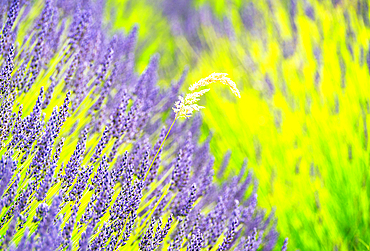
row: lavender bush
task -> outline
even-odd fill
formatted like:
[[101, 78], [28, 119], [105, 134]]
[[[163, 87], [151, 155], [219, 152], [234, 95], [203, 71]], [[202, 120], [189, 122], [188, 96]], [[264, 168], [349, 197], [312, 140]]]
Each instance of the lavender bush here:
[[[271, 250], [275, 247], [278, 235], [274, 215], [265, 216], [265, 212], [257, 207], [256, 183], [244, 165], [240, 174], [219, 186], [212, 182], [214, 160], [209, 151], [209, 140], [199, 144], [200, 117], [176, 122], [164, 143], [167, 130], [175, 119], [175, 113], [169, 112], [177, 98], [179, 89], [184, 82], [186, 73], [168, 89], [157, 86], [159, 56], [154, 54], [142, 75], [135, 72], [135, 47], [139, 27], [134, 27], [126, 34], [112, 34], [103, 22], [104, 1], [28, 1], [14, 0], [8, 5], [2, 0], [1, 5], [3, 23], [0, 42], [1, 59], [0, 86], [1, 95], [0, 122], [1, 159], [0, 164], [0, 222], [1, 250], [258, 250]], [[283, 245], [282, 250], [286, 250], [287, 240]]]

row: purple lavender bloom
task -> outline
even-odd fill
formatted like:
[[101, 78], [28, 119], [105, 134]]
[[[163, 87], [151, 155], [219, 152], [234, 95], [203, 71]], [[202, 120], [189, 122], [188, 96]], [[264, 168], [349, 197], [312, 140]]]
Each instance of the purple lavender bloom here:
[[145, 71], [143, 72], [135, 86], [134, 92], [140, 99], [145, 100], [144, 105], [144, 110], [148, 109], [151, 105], [153, 99], [147, 99], [151, 96], [156, 96], [157, 90], [155, 87], [155, 85], [157, 81], [157, 70], [159, 61], [159, 57], [158, 55], [154, 55], [150, 60], [150, 61]]
[[128, 186], [123, 187], [120, 192], [117, 198], [113, 204], [110, 210], [111, 219], [126, 219], [126, 218], [128, 215], [128, 204], [130, 199], [131, 199], [129, 195], [129, 190], [131, 189], [131, 185], [126, 185]]
[[79, 51], [77, 51], [73, 58], [68, 70], [67, 70], [65, 78], [64, 77], [65, 83], [65, 87], [63, 87], [67, 90], [69, 90], [73, 89], [72, 81], [79, 65], [81, 55], [80, 55]]
[[221, 178], [224, 173], [225, 170], [229, 164], [231, 155], [231, 151], [229, 150], [224, 154], [221, 166], [217, 174], [217, 177], [220, 178]]
[[58, 113], [56, 108], [55, 107], [50, 118], [46, 126], [45, 132], [43, 133], [37, 142], [35, 149], [38, 153], [34, 156], [30, 165], [30, 170], [32, 167], [36, 170], [32, 170], [34, 175], [36, 179], [37, 178], [35, 175], [39, 175], [39, 173], [46, 164], [51, 156], [53, 144], [56, 137], [55, 134], [56, 134], [58, 117]]
[[[256, 250], [257, 247], [258, 249], [259, 244], [258, 246], [257, 233], [256, 227], [255, 229], [254, 227], [252, 234], [247, 237], [244, 247], [244, 250]], [[260, 236], [262, 235], [260, 232]]]
[[265, 250], [269, 250], [267, 251], [273, 250], [273, 249], [275, 246], [276, 245], [279, 234], [278, 233], [276, 230], [276, 228], [275, 223], [271, 228], [269, 232], [266, 234], [264, 242], [265, 242], [264, 249]]
[[81, 165], [84, 155], [86, 148], [86, 144], [88, 131], [86, 128], [82, 131], [80, 139], [77, 143], [76, 148], [67, 164], [65, 168], [65, 174], [64, 178], [63, 187], [70, 187], [74, 181], [78, 171]]
[[0, 89], [2, 94], [6, 93], [8, 94], [10, 90], [10, 83], [9, 83], [14, 67], [13, 58], [14, 60], [14, 48], [13, 44], [11, 44], [9, 49], [9, 53], [8, 53], [6, 62], [5, 62], [4, 66], [1, 70], [0, 77]]
[[48, 211], [48, 212], [43, 218], [38, 226], [37, 231], [37, 232], [40, 236], [40, 239], [39, 239], [37, 244], [40, 249], [50, 248], [53, 249], [58, 248], [62, 241], [62, 239], [58, 230], [59, 226], [61, 222], [57, 220], [57, 224], [53, 224], [53, 222], [58, 212], [58, 210], [61, 200], [61, 195], [60, 197], [59, 195], [54, 198], [52, 203]]
[[9, 207], [13, 201], [17, 191], [20, 179], [20, 175], [19, 173], [8, 183], [12, 184], [5, 194], [4, 193], [3, 197], [1, 201], [1, 204], [5, 206], [5, 207]]
[[162, 230], [157, 230], [154, 239], [154, 248], [159, 246], [164, 240], [164, 239], [167, 235], [168, 234], [172, 224], [173, 220], [173, 216], [171, 215], [170, 215], [165, 225]]
[[70, 102], [70, 92], [67, 92], [66, 97], [63, 104], [59, 109], [58, 118], [58, 124], [55, 135], [59, 135], [59, 133], [61, 129], [62, 126], [66, 120], [69, 114], [68, 113], [69, 106]]
[[16, 250], [14, 251], [21, 251], [26, 250], [25, 248], [29, 232], [28, 228], [26, 228], [26, 229], [21, 239], [21, 240], [18, 245]]
[[182, 244], [185, 237], [185, 230], [187, 227], [187, 218], [185, 218], [180, 224], [180, 225], [168, 249], [170, 251], [176, 251], [180, 250]]
[[238, 201], [236, 201], [236, 207], [233, 212], [232, 217], [230, 220], [229, 226], [222, 243], [219, 247], [218, 250], [228, 250], [230, 247], [230, 245], [234, 239], [235, 238], [236, 230], [239, 225], [240, 210], [238, 207]]
[[297, 31], [296, 23], [295, 22], [295, 18], [297, 14], [298, 10], [297, 5], [297, 0], [290, 0], [289, 13], [291, 15], [289, 15], [292, 28], [292, 29], [295, 34]]
[[160, 217], [163, 213], [163, 211], [166, 205], [168, 204], [169, 200], [169, 195], [167, 195], [169, 194], [165, 195], [159, 203], [154, 213], [154, 217]]
[[99, 193], [104, 184], [104, 180], [107, 175], [108, 177], [108, 165], [106, 157], [106, 155], [103, 155], [102, 160], [91, 182], [95, 189], [99, 189], [98, 190]]
[[288, 238], [285, 238], [281, 251], [286, 251], [287, 250], [288, 242]]
[[19, 11], [19, 4], [20, 6], [19, 0], [13, 0], [11, 5], [9, 9], [7, 19], [5, 24], [3, 27], [0, 39], [0, 53], [2, 53], [7, 49], [11, 34], [11, 30], [18, 15]]
[[91, 235], [93, 231], [93, 227], [90, 225], [88, 225], [85, 232], [83, 232], [79, 241], [79, 250], [83, 251], [87, 251], [88, 245], [89, 240]]
[[102, 229], [101, 229], [99, 234], [93, 241], [89, 247], [90, 247], [90, 250], [100, 250], [101, 247], [105, 247], [106, 245], [106, 243], [112, 234], [112, 227], [107, 225], [107, 223], [105, 222]]
[[149, 163], [149, 159], [150, 153], [149, 149], [147, 149], [144, 154], [144, 156], [141, 162], [139, 170], [137, 174], [137, 176], [139, 180], [143, 180], [148, 170], [150, 164]]
[[272, 96], [275, 92], [275, 88], [268, 74], [265, 74], [265, 81], [269, 97], [270, 96]]
[[117, 159], [117, 165], [113, 168], [112, 173], [112, 179], [114, 183], [121, 179], [121, 178], [124, 174], [126, 167], [127, 169], [128, 161], [128, 151], [125, 151], [124, 156], [123, 154], [122, 160], [121, 158], [119, 162]]
[[87, 11], [83, 11], [81, 12], [77, 12], [74, 19], [73, 18], [73, 23], [71, 24], [70, 35], [69, 34], [70, 41], [69, 43], [74, 50], [84, 37], [90, 25], [91, 21], [91, 13]]
[[29, 198], [34, 191], [35, 183], [35, 181], [30, 180], [26, 188], [24, 189], [22, 189], [16, 202], [17, 206], [19, 212], [23, 212], [26, 208], [28, 206], [28, 202]]
[[[96, 202], [94, 206], [95, 212], [95, 219], [99, 219], [100, 218], [104, 215], [109, 207], [110, 203], [112, 199], [112, 196], [114, 192], [113, 185], [114, 185], [111, 179], [109, 174], [108, 174], [104, 176], [103, 185], [97, 197]], [[99, 191], [99, 189], [96, 190]]]
[[194, 172], [197, 172], [201, 170], [200, 168], [203, 167], [204, 163], [206, 163], [210, 157], [210, 153], [209, 155], [210, 149], [210, 142], [212, 138], [212, 134], [210, 133], [207, 137], [206, 139], [201, 146], [197, 147], [196, 148], [194, 152], [195, 153], [195, 157], [193, 163]]
[[11, 158], [3, 156], [0, 161], [0, 199], [2, 195], [3, 196], [4, 191], [10, 181], [13, 171], [12, 173], [13, 166], [12, 168], [13, 162]]
[[148, 227], [144, 235], [140, 241], [139, 246], [141, 251], [149, 250], [153, 250], [153, 242], [154, 230], [155, 220], [152, 218]]
[[33, 222], [37, 222], [42, 220], [47, 213], [48, 213], [49, 207], [46, 203], [40, 203], [38, 207], [36, 209], [36, 213], [34, 217], [33, 218]]
[[315, 19], [315, 12], [312, 6], [307, 3], [307, 5], [305, 9], [305, 13], [307, 17], [309, 17], [313, 22]]
[[197, 191], [195, 183], [194, 185], [193, 183], [190, 189], [190, 193], [187, 201], [183, 208], [180, 210], [179, 215], [182, 216], [186, 217], [189, 213], [190, 211], [193, 207], [193, 205], [196, 199]]
[[172, 175], [172, 184], [171, 189], [175, 189], [179, 185], [181, 177], [181, 165], [182, 157], [181, 157], [183, 154], [181, 148], [177, 158], [177, 161], [174, 168]]
[[257, 12], [252, 1], [248, 5], [243, 8], [242, 13], [242, 21], [244, 25], [246, 30], [251, 31], [253, 28], [254, 30], [255, 24], [256, 12]]
[[[179, 91], [185, 80], [189, 70], [188, 66], [187, 68], [185, 68], [181, 75], [179, 80], [177, 81], [172, 81], [171, 84], [171, 88], [165, 94], [164, 92], [160, 98], [160, 99], [164, 99], [165, 96], [167, 101], [160, 109], [161, 112], [166, 111], [171, 108], [177, 99], [178, 99]], [[194, 132], [192, 131], [191, 131], [192, 133]]]
[[192, 139], [191, 134], [189, 131], [185, 144], [185, 148], [181, 149], [180, 150], [174, 170], [172, 176], [172, 189], [176, 188], [180, 191], [186, 187], [189, 181], [190, 171], [191, 171], [192, 159], [192, 155], [194, 150], [194, 146], [192, 143]]
[[88, 181], [93, 171], [93, 166], [86, 166], [88, 167], [83, 167], [77, 176], [77, 180], [70, 192], [69, 196], [69, 200], [74, 201], [79, 201], [88, 185]]
[[199, 228], [195, 228], [195, 229], [192, 233], [192, 235], [189, 243], [187, 247], [187, 251], [200, 251], [202, 248], [204, 244], [203, 245], [204, 239], [203, 234], [201, 233]]
[[124, 90], [123, 92], [121, 101], [112, 116], [113, 127], [112, 130], [112, 135], [114, 138], [118, 138], [121, 136], [120, 133], [120, 127], [122, 126], [124, 119], [125, 115], [125, 111], [126, 111], [129, 99], [127, 92], [127, 90]]
[[126, 241], [129, 240], [130, 236], [134, 226], [137, 215], [136, 211], [132, 211], [130, 214], [126, 224], [126, 227], [123, 233], [123, 243], [121, 244], [125, 244]]
[[16, 229], [16, 225], [18, 216], [18, 212], [16, 212], [13, 217], [7, 230], [3, 241], [2, 243], [2, 247], [4, 250], [9, 246], [11, 239], [12, 241], [13, 236], [15, 233]]
[[125, 118], [124, 122], [120, 129], [120, 134], [121, 136], [125, 134], [125, 137], [127, 134], [127, 138], [131, 139], [132, 134], [134, 134], [137, 130], [136, 122], [138, 110], [140, 109], [142, 104], [140, 99], [138, 99], [134, 101], [134, 102]]
[[96, 162], [100, 157], [104, 148], [105, 148], [111, 136], [111, 130], [112, 124], [110, 124], [106, 126], [102, 136], [100, 140], [95, 148], [95, 150], [91, 158], [90, 159], [90, 163], [92, 164], [96, 163]]
[[366, 61], [369, 73], [370, 73], [370, 44], [369, 42], [369, 47], [368, 51], [366, 55]]
[[129, 57], [129, 55], [134, 53], [135, 48], [137, 41], [138, 31], [138, 27], [136, 24], [131, 30], [127, 36], [125, 42], [125, 46], [123, 50], [126, 57]]
[[[150, 184], [154, 180], [157, 175], [161, 159], [162, 147], [160, 150], [160, 147], [166, 135], [166, 130], [164, 126], [161, 131], [160, 135], [151, 152], [151, 159], [154, 159], [155, 155], [156, 157], [156, 158], [153, 163], [148, 175], [147, 180], [147, 184]], [[158, 155], [157, 153], [158, 151]]]
[[[44, 43], [47, 24], [43, 24], [46, 26], [42, 26], [42, 28], [38, 35], [38, 39], [34, 49], [30, 67], [27, 73], [27, 78], [28, 82], [25, 82], [25, 87], [24, 91], [27, 92], [30, 90], [37, 78], [40, 72], [43, 58], [44, 50]], [[28, 79], [29, 75], [31, 77]]]
[[50, 80], [51, 82], [45, 94], [45, 98], [42, 105], [42, 109], [45, 109], [49, 104], [53, 94], [54, 90], [55, 86], [56, 88], [57, 83], [54, 78], [50, 77]]
[[68, 246], [72, 236], [72, 231], [73, 231], [76, 220], [77, 213], [79, 208], [79, 204], [74, 204], [72, 208], [72, 213], [70, 217], [68, 222], [65, 225], [63, 229], [62, 236], [64, 238], [63, 245], [64, 243], [64, 247]]
[[39, 201], [43, 200], [46, 196], [46, 194], [50, 188], [52, 183], [54, 173], [56, 166], [57, 165], [52, 165], [50, 166], [49, 166], [46, 172], [45, 176], [41, 182], [39, 187], [35, 196], [38, 201]]
[[197, 197], [204, 196], [207, 194], [212, 183], [214, 171], [213, 170], [214, 161], [214, 157], [211, 157], [211, 158], [208, 162], [205, 169], [201, 176], [200, 181], [200, 186]]
[[106, 81], [105, 81], [103, 86], [100, 92], [100, 94], [97, 101], [96, 102], [92, 107], [95, 111], [100, 110], [101, 107], [105, 99], [108, 95], [110, 91], [110, 89], [115, 79], [117, 68], [116, 63], [112, 71], [112, 72]]
[[94, 83], [95, 87], [96, 86], [100, 85], [103, 81], [104, 77], [105, 78], [109, 68], [112, 61], [114, 50], [113, 50], [115, 42], [115, 39], [113, 39], [110, 44], [104, 57], [104, 62], [101, 64], [102, 66], [101, 72], [98, 75]]

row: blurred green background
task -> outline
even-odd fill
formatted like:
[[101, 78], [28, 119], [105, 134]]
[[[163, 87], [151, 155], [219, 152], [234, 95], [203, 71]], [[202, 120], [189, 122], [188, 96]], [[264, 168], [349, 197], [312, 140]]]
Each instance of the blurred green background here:
[[204, 138], [212, 130], [211, 149], [216, 159], [216, 167], [220, 167], [224, 154], [230, 149], [232, 153], [229, 165], [219, 179], [237, 175], [244, 159], [248, 158], [248, 167], [252, 169], [259, 183], [258, 195], [259, 205], [269, 212], [274, 209], [278, 220], [277, 228], [280, 233], [279, 243], [289, 236], [289, 250], [370, 250], [370, 201], [368, 129], [370, 118], [370, 83], [369, 24], [368, 1], [313, 0], [211, 1], [161, 1], [139, 0], [131, 1], [109, 0], [107, 7], [106, 24], [117, 30], [123, 29], [127, 31], [137, 23], [139, 27], [139, 35], [136, 53], [138, 72], [142, 72], [153, 53], [160, 53], [160, 80], [162, 85], [168, 85], [172, 79], [178, 79], [185, 67], [190, 67], [183, 91], [192, 83], [214, 72], [225, 72], [234, 80], [241, 91], [241, 99], [237, 100], [223, 85], [215, 85], [202, 101], [206, 108], [202, 113]]

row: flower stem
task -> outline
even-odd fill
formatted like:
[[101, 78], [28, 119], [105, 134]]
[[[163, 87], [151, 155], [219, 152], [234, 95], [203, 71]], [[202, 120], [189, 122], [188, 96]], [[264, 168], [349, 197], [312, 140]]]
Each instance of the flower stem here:
[[176, 116], [167, 133], [158, 150], [155, 156], [152, 161], [150, 166], [147, 171], [144, 179], [144, 184], [147, 178], [147, 176], [148, 176], [152, 166], [153, 166], [154, 162], [156, 159], [162, 147], [170, 132], [178, 117]]

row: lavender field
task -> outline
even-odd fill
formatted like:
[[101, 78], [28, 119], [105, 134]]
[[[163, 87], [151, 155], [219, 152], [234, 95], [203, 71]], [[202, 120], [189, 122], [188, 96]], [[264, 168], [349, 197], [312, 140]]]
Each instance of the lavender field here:
[[370, 250], [370, 200], [368, 131], [370, 111], [370, 37], [369, 0], [229, 0], [105, 0], [0, 0], [0, 250], [213, 250]]

